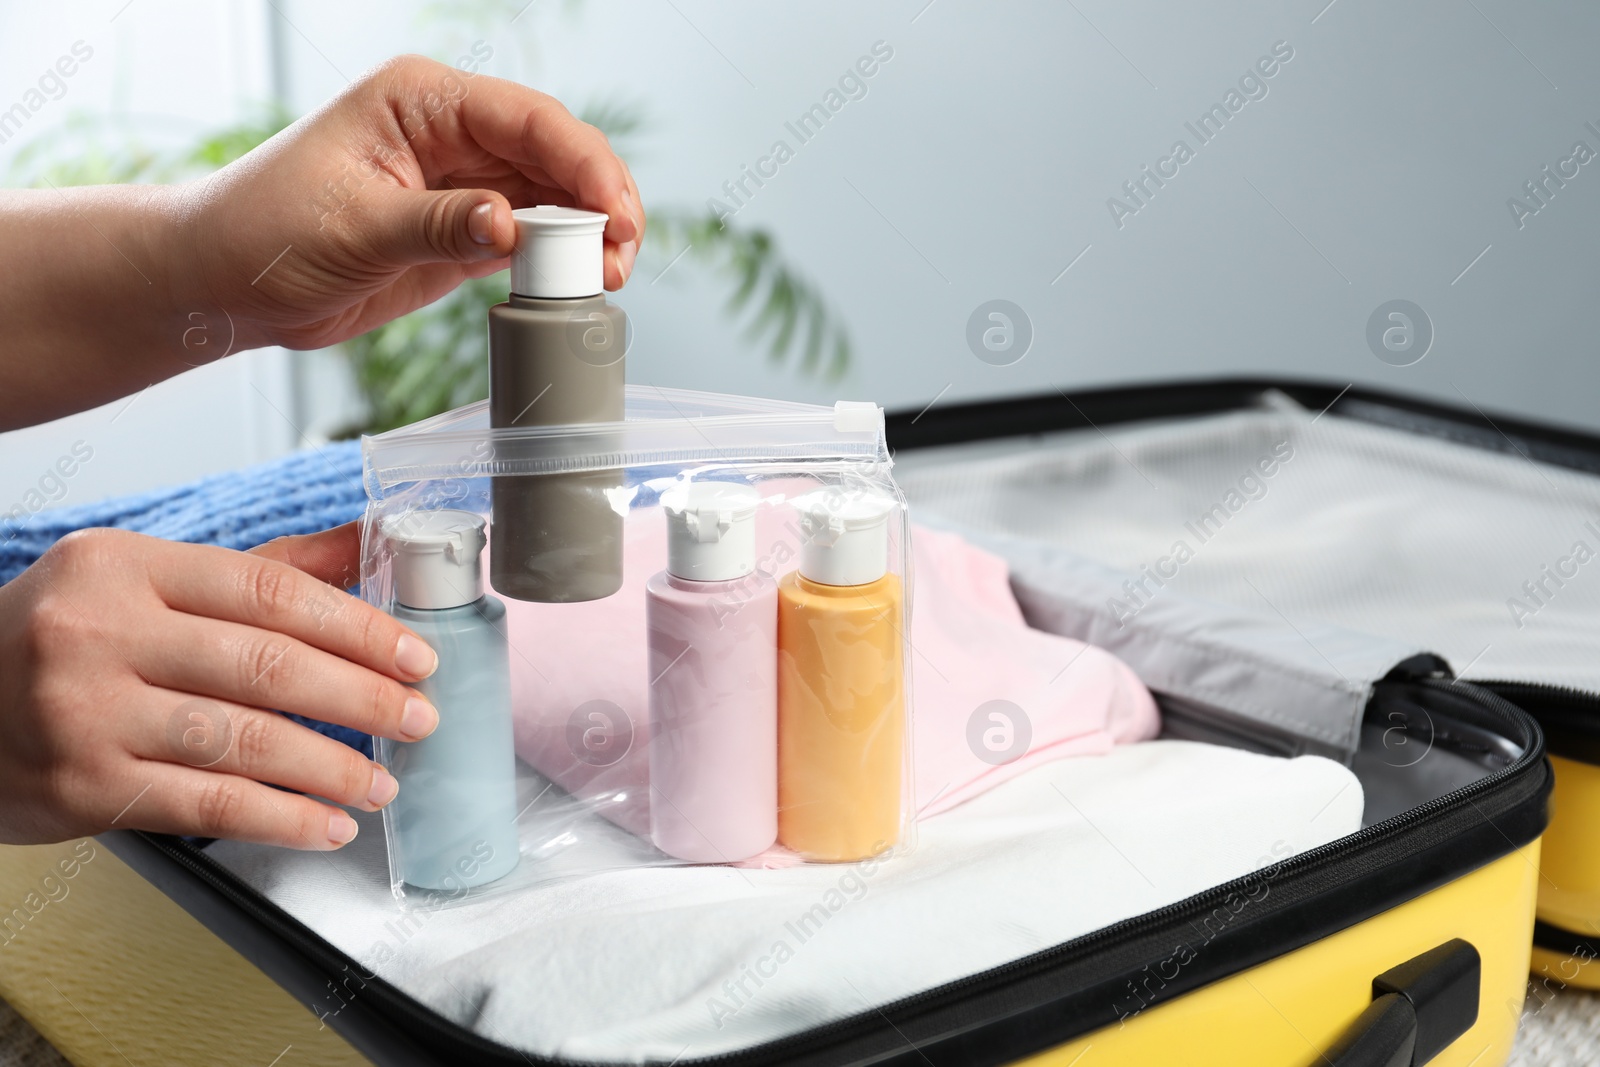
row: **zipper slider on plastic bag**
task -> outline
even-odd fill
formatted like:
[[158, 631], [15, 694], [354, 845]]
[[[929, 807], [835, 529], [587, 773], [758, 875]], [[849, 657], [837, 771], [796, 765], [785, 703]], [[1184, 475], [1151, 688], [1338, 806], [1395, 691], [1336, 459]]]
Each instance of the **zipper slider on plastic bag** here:
[[882, 409], [874, 402], [848, 401], [837, 401], [834, 406], [834, 430], [839, 433], [875, 433], [882, 427], [884, 419]]

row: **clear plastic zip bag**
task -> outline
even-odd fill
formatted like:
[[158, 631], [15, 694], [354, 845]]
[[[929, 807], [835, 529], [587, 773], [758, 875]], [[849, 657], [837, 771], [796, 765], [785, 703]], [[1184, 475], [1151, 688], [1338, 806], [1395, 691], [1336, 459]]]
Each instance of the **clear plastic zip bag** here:
[[392, 888], [404, 906], [437, 905], [618, 868], [720, 863], [772, 867], [804, 862], [849, 862], [906, 851], [912, 839], [908, 528], [876, 405], [845, 403], [829, 407], [630, 386], [623, 423], [491, 429], [483, 402], [364, 440], [363, 597], [414, 628], [439, 653], [440, 667], [418, 687], [440, 710], [440, 727], [418, 743], [378, 741], [378, 757], [401, 783], [384, 816]]

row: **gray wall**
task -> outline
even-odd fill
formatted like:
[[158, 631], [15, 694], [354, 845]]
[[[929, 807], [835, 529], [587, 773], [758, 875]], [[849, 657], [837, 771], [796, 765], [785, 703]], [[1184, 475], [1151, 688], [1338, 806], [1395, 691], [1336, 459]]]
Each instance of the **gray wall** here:
[[[809, 378], [753, 349], [720, 310], [729, 288], [686, 259], [653, 282], [678, 249], [657, 243], [620, 299], [635, 317], [634, 381], [829, 401], [841, 396], [912, 408], [962, 398], [1208, 374], [1290, 375], [1381, 386], [1577, 426], [1597, 426], [1594, 324], [1600, 161], [1590, 163], [1519, 229], [1506, 202], [1581, 139], [1598, 152], [1600, 7], [1581, 3], [1314, 1], [980, 3], [974, 0], [733, 4], [708, 0], [490, 0], [482, 3], [145, 0], [0, 13], [10, 100], [77, 37], [94, 42], [97, 59], [28, 129], [28, 139], [76, 112], [129, 115], [147, 129], [192, 133], [243, 114], [279, 80], [300, 109], [320, 104], [366, 67], [405, 50], [453, 59], [481, 40], [495, 51], [485, 72], [527, 81], [575, 105], [607, 98], [643, 102], [650, 123], [628, 148], [648, 204], [699, 207], [784, 138], [796, 152], [735, 217], [774, 230], [790, 260], [829, 295], [856, 338], [856, 364], [841, 383]], [[183, 480], [304, 445], [343, 406], [336, 359], [303, 357], [315, 390], [293, 389], [283, 353], [263, 352], [156, 387], [141, 399], [0, 438], [0, 511], [80, 438], [97, 453], [61, 504]], [[1389, 366], [1368, 348], [1368, 318], [1394, 298], [1421, 305], [1435, 328], [1431, 350], [1413, 366]], [[968, 348], [968, 318], [993, 298], [1021, 306], [1034, 333], [1028, 355], [1007, 367], [983, 362]], [[1295, 54], [1207, 145], [1186, 129], [1281, 40]], [[786, 128], [880, 40], [894, 54], [807, 144]], [[1106, 202], [1184, 139], [1196, 156], [1119, 228]], [[24, 139], [0, 147], [2, 163]]]
[[[751, 353], [717, 311], [720, 291], [681, 266], [649, 285], [664, 259], [649, 262], [622, 298], [635, 317], [637, 380], [828, 399], [837, 392], [899, 406], [1012, 392], [1215, 373], [1291, 375], [1375, 385], [1578, 425], [1596, 425], [1593, 302], [1600, 196], [1600, 160], [1589, 164], [1519, 229], [1506, 201], [1581, 140], [1600, 153], [1596, 63], [1600, 8], [1578, 3], [1313, 1], [1309, 2], [983, 4], [954, 0], [766, 6], [642, 0], [536, 22], [537, 56], [518, 57], [515, 32], [486, 21], [472, 30], [497, 48], [490, 72], [524, 76], [575, 103], [610, 93], [647, 100], [656, 118], [636, 168], [648, 201], [701, 204], [782, 138], [797, 152], [736, 217], [776, 229], [789, 253], [845, 311], [858, 343], [857, 367], [840, 386], [807, 379]], [[1026, 311], [1036, 336], [1025, 359], [1004, 368], [977, 360], [966, 342], [967, 319], [982, 301], [1009, 299]], [[1420, 304], [1435, 328], [1426, 358], [1403, 368], [1380, 361], [1367, 344], [1368, 318], [1392, 298]], [[809, 144], [784, 128], [880, 39], [895, 55]], [[1295, 53], [1208, 145], [1185, 129], [1281, 40]], [[1106, 201], [1182, 138], [1197, 152], [1137, 213], [1116, 226]], [[328, 39], [360, 38], [351, 16]]]

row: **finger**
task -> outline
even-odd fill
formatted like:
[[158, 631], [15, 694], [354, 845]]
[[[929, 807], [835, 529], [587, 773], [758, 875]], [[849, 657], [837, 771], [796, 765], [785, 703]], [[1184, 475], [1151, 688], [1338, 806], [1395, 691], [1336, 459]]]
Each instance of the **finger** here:
[[611, 280], [610, 263], [607, 264], [607, 288], [613, 290], [621, 288], [631, 276], [639, 248], [642, 244], [646, 223], [637, 188], [630, 171], [624, 162], [624, 170], [627, 186], [624, 197], [632, 210], [636, 211], [635, 219], [637, 227], [635, 238], [618, 246], [615, 251], [616, 263], [616, 278], [614, 285]]
[[441, 174], [428, 184], [433, 188], [467, 188], [493, 191], [505, 197], [513, 208], [550, 204], [561, 206], [575, 206], [575, 198], [563, 188], [549, 179], [539, 168], [513, 165], [506, 161], [495, 160], [494, 165], [503, 170], [492, 174], [469, 169], [447, 175]]
[[437, 656], [420, 637], [380, 610], [281, 561], [209, 546], [169, 545], [169, 551], [153, 553], [147, 565], [151, 583], [167, 605], [179, 612], [241, 624], [283, 635], [394, 678], [412, 682], [429, 676], [437, 666]]
[[615, 245], [636, 239], [642, 234], [642, 212], [624, 196], [628, 189], [626, 169], [601, 131], [575, 117], [554, 98], [510, 81], [479, 75], [459, 104], [462, 129], [484, 150], [513, 164], [535, 167], [574, 197], [577, 206], [609, 215], [604, 236]]
[[[514, 164], [504, 160], [492, 160], [493, 171], [470, 167], [429, 176], [425, 183], [428, 188], [476, 189], [493, 191], [505, 197], [513, 208], [550, 204], [561, 206], [576, 206], [575, 197], [550, 179], [540, 168], [524, 164]], [[484, 150], [474, 145], [472, 151], [482, 154]]]
[[500, 272], [509, 269], [511, 262], [509, 258], [505, 258], [469, 265], [464, 270], [466, 277], [475, 279], [489, 276]]
[[132, 656], [141, 675], [151, 684], [261, 708], [280, 710], [398, 740], [419, 740], [437, 728], [439, 714], [421, 694], [387, 676], [314, 647], [278, 631], [178, 613], [171, 617], [157, 634], [137, 643]]
[[604, 252], [604, 286], [609, 292], [622, 288], [631, 275], [637, 252], [637, 244], [631, 241], [616, 247], [607, 246]]
[[343, 591], [358, 584], [361, 540], [360, 523], [353, 521], [332, 529], [312, 534], [279, 537], [249, 550], [251, 554], [285, 563]]
[[636, 212], [635, 219], [637, 226], [637, 231], [632, 239], [642, 246], [647, 226], [647, 219], [642, 203], [642, 199], [630, 168], [624, 160], [623, 165], [627, 186], [627, 192], [625, 196], [629, 206]]
[[147, 693], [148, 714], [142, 717], [142, 728], [129, 742], [129, 751], [142, 758], [177, 763], [222, 774], [232, 774], [333, 800], [344, 805], [375, 812], [396, 797], [399, 784], [387, 770], [349, 746], [274, 713], [229, 702], [196, 697], [192, 694], [153, 686]]
[[309, 850], [329, 851], [343, 846], [355, 837], [358, 829], [355, 819], [340, 809], [305, 796], [278, 790], [243, 777], [158, 761], [138, 760], [130, 777], [132, 790], [139, 791], [131, 804], [112, 819], [112, 825], [164, 833], [230, 839]]
[[374, 194], [376, 205], [361, 235], [379, 262], [400, 266], [411, 266], [429, 263], [473, 263], [504, 258], [512, 253], [515, 232], [509, 202], [497, 192], [480, 189], [449, 189], [441, 191], [392, 187]]

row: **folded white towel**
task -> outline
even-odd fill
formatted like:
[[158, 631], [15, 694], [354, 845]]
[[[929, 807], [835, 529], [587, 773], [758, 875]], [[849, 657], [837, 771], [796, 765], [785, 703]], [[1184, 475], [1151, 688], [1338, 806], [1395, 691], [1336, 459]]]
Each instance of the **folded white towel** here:
[[[209, 853], [344, 951], [415, 997], [491, 1039], [534, 1053], [618, 1062], [714, 1055], [794, 1033], [996, 966], [1178, 900], [1358, 829], [1364, 804], [1360, 783], [1344, 766], [1315, 756], [1287, 760], [1202, 744], [1157, 740], [1042, 766], [920, 826], [911, 851], [875, 863], [766, 870], [659, 868], [614, 872], [435, 911], [400, 912], [389, 893], [379, 821], [365, 816], [358, 841], [338, 854], [299, 853], [219, 841]], [[318, 1010], [335, 1013], [342, 1002], [331, 996]]]

